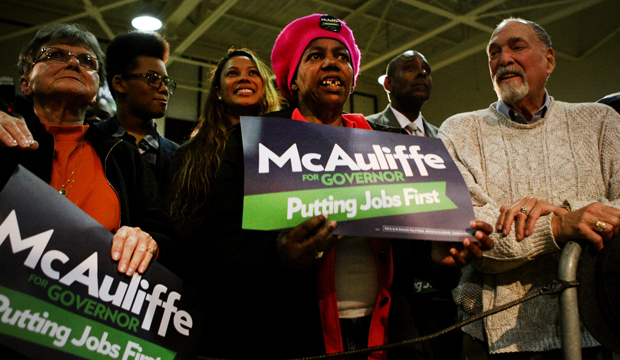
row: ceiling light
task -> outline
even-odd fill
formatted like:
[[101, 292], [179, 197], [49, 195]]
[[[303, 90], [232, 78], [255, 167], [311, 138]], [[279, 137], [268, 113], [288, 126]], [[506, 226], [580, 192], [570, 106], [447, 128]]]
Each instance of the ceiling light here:
[[150, 16], [138, 16], [132, 20], [132, 24], [134, 28], [141, 30], [148, 31], [156, 31], [162, 27], [162, 22], [158, 19], [154, 17]]
[[381, 75], [378, 79], [378, 83], [383, 86], [384, 85], [384, 81], [387, 76], [385, 75]]

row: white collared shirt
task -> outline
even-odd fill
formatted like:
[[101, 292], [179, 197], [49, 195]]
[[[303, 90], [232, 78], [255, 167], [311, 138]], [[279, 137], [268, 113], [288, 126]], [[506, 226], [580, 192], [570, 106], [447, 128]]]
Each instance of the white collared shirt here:
[[[404, 115], [397, 110], [390, 106], [391, 109], [402, 128], [404, 128], [412, 122]], [[417, 118], [413, 121], [421, 133], [425, 136], [426, 136], [424, 127], [423, 125], [422, 116], [421, 112], [420, 112]], [[410, 133], [411, 133], [407, 128], [406, 130]]]

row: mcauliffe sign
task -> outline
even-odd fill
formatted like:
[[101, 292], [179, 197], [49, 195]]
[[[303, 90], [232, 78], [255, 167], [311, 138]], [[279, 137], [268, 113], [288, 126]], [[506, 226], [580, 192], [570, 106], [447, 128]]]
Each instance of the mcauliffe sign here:
[[110, 254], [112, 234], [49, 186], [22, 167], [18, 167], [0, 194], [0, 342], [32, 358], [73, 358], [77, 356], [90, 359], [181, 359], [190, 357], [198, 342], [202, 323], [202, 316], [189, 289], [173, 274], [156, 262], [152, 263], [144, 274], [130, 277], [118, 273]]
[[460, 241], [464, 237], [472, 238], [473, 231], [469, 226], [474, 214], [469, 192], [459, 171], [442, 142], [437, 139], [382, 132], [321, 125], [285, 119], [254, 117], [242, 117], [241, 124], [245, 164], [245, 183], [243, 227], [247, 229], [272, 230], [291, 228], [313, 216], [323, 214], [339, 223], [334, 233], [346, 235], [452, 241]]

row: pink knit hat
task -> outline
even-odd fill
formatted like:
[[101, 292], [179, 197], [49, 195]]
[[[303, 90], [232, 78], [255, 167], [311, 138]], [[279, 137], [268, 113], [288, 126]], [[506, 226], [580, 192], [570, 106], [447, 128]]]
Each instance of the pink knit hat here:
[[329, 38], [337, 40], [344, 44], [351, 56], [351, 61], [354, 73], [354, 86], [359, 73], [359, 69], [361, 54], [357, 46], [351, 29], [342, 21], [329, 15], [314, 14], [293, 21], [283, 29], [276, 40], [271, 56], [272, 67], [276, 76], [276, 81], [279, 88], [287, 98], [294, 99], [294, 95], [291, 91], [290, 86], [304, 51], [309, 44], [314, 40], [318, 38]]

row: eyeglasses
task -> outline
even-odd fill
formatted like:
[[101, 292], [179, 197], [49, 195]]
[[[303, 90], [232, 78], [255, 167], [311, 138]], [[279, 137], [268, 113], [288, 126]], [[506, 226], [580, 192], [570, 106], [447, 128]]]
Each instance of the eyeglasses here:
[[175, 81], [166, 76], [164, 77], [158, 74], [154, 73], [144, 73], [140, 74], [132, 74], [122, 75], [123, 77], [128, 78], [143, 78], [147, 79], [148, 85], [154, 88], [159, 89], [163, 83], [166, 87], [171, 96], [174, 92], [177, 85]]
[[39, 62], [55, 61], [56, 62], [68, 62], [73, 55], [77, 60], [81, 66], [89, 70], [97, 71], [99, 67], [99, 63], [97, 58], [91, 55], [86, 53], [82, 54], [74, 54], [67, 50], [61, 48], [53, 47], [43, 47], [39, 56], [33, 64], [33, 66]]

